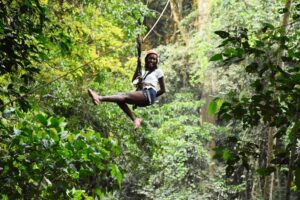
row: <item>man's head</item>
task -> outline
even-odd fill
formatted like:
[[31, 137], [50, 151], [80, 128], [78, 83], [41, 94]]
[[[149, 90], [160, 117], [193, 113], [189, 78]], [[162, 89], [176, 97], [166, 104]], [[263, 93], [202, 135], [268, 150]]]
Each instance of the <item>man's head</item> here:
[[153, 70], [157, 68], [158, 58], [158, 53], [154, 50], [151, 50], [147, 51], [145, 58], [145, 66], [146, 70]]

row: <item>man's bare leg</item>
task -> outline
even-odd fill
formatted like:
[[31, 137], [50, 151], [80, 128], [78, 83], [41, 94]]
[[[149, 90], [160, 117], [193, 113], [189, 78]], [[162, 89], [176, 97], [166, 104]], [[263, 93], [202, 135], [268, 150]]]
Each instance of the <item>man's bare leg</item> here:
[[138, 128], [141, 126], [142, 120], [138, 118], [137, 119], [129, 108], [126, 103], [132, 104], [141, 103], [145, 101], [145, 98], [142, 92], [133, 92], [120, 95], [106, 96], [100, 96], [95, 92], [90, 89], [88, 91], [89, 96], [92, 98], [94, 104], [96, 104], [96, 105], [103, 101], [108, 102], [114, 102], [118, 104], [119, 106], [133, 122], [136, 130]]
[[132, 112], [127, 105], [128, 104], [122, 103], [117, 103], [119, 107], [124, 111], [122, 112], [125, 112], [129, 118], [133, 121], [134, 125], [134, 128], [137, 129], [141, 126], [142, 120], [140, 118], [136, 118]]

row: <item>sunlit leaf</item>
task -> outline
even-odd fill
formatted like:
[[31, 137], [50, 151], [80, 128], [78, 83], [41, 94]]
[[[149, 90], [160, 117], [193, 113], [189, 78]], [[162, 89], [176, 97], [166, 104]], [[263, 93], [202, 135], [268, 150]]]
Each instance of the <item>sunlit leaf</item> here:
[[110, 165], [110, 171], [111, 175], [115, 177], [117, 180], [119, 187], [121, 187], [122, 180], [123, 178], [122, 174], [117, 166], [118, 165]]
[[217, 111], [217, 102], [215, 101], [211, 101], [209, 104], [208, 108], [208, 112], [210, 115], [214, 115]]

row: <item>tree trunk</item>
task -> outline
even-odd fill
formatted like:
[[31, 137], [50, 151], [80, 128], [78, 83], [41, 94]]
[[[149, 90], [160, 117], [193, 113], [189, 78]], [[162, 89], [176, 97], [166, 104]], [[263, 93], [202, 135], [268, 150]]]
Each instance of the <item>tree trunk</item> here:
[[[288, 200], [290, 199], [291, 187], [291, 183], [293, 178], [292, 171], [293, 173], [292, 166], [293, 160], [295, 156], [294, 153], [295, 155], [296, 142], [292, 142], [291, 147], [291, 152], [289, 156], [289, 162], [288, 169], [289, 169], [287, 178], [286, 187], [286, 200]], [[284, 32], [284, 35], [287, 31], [290, 14], [292, 0], [287, 0], [285, 6], [288, 12], [284, 13], [282, 20], [282, 24]], [[284, 53], [283, 50], [280, 50], [277, 59], [278, 63], [277, 63], [280, 68], [281, 68], [285, 67], [283, 65], [282, 59], [281, 59]], [[297, 119], [297, 116], [296, 117]]]
[[[274, 127], [269, 127], [267, 141], [268, 139], [267, 146], [267, 166], [270, 166], [271, 164], [271, 162], [274, 158], [273, 151], [273, 147], [274, 137], [273, 137], [275, 130], [274, 132]], [[265, 179], [264, 188], [264, 199], [267, 200], [272, 200], [273, 198], [272, 193], [273, 195], [274, 179], [274, 174], [272, 173], [271, 175], [266, 177]]]
[[195, 23], [194, 27], [196, 27], [198, 31], [201, 31], [205, 25], [209, 14], [209, 0], [193, 0], [193, 4], [192, 4], [194, 9], [196, 10], [198, 15], [197, 20], [193, 23]]
[[[291, 183], [293, 179], [293, 174], [294, 162], [296, 158], [296, 153], [297, 139], [299, 138], [299, 134], [298, 133], [294, 133], [294, 135], [291, 140], [291, 148], [289, 157], [288, 172], [286, 188], [286, 200], [290, 200], [291, 192]], [[298, 97], [297, 104], [297, 109], [295, 118], [295, 122], [298, 122], [300, 117], [300, 112], [299, 108], [300, 104], [300, 97]]]
[[198, 26], [197, 26], [199, 31], [203, 29], [203, 28], [206, 23], [208, 17], [209, 11], [208, 4], [208, 0], [198, 0], [198, 10], [199, 14], [198, 19]]
[[188, 43], [188, 39], [187, 34], [183, 27], [180, 26], [180, 23], [182, 19], [183, 5], [183, 0], [170, 0], [170, 6], [173, 19], [175, 23], [175, 25], [173, 35], [173, 39], [174, 41], [176, 37], [176, 33], [178, 29], [179, 30], [183, 40], [186, 45]]
[[251, 194], [249, 199], [255, 199], [252, 197], [255, 197], [257, 193], [259, 193], [261, 187], [260, 183], [261, 185], [260, 177], [253, 175], [257, 173], [254, 169], [259, 168], [260, 166], [259, 162], [257, 159], [254, 164], [255, 167], [252, 170], [251, 169], [253, 178], [252, 183]]
[[285, 8], [289, 11], [287, 12], [283, 15], [282, 25], [284, 28], [284, 32], [286, 33], [288, 25], [290, 15], [290, 11], [292, 2], [292, 0], [287, 0], [285, 6]]
[[[203, 91], [201, 99], [205, 102], [201, 109], [200, 113], [201, 117], [201, 121], [202, 123], [207, 122], [212, 124], [216, 124], [216, 117], [212, 115], [209, 115], [208, 110], [209, 103], [211, 102], [213, 98], [211, 97], [214, 95], [216, 87], [215, 88], [215, 83], [213, 73], [208, 71], [207, 74], [203, 87]], [[215, 151], [216, 143], [214, 139], [211, 140], [213, 141], [210, 141], [207, 147], [209, 150], [209, 154], [211, 158], [215, 155]], [[209, 175], [212, 176], [214, 175], [215, 171], [215, 164], [214, 162], [210, 162], [209, 165]], [[215, 136], [211, 137], [214, 138], [214, 137]]]
[[208, 122], [214, 124], [216, 123], [216, 119], [215, 116], [211, 115], [208, 114], [208, 108], [209, 104], [213, 99], [213, 97], [212, 97], [215, 93], [216, 88], [215, 83], [216, 82], [214, 78], [213, 73], [212, 71], [207, 71], [206, 74], [203, 87], [202, 99], [204, 100], [204, 104], [202, 108], [201, 109], [201, 114], [202, 122]]

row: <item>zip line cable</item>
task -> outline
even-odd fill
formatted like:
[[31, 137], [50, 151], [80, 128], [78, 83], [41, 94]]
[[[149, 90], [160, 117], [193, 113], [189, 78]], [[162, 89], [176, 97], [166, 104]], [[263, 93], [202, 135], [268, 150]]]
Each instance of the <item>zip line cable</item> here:
[[158, 18], [152, 27], [144, 37], [142, 41], [144, 41], [149, 35], [153, 30], [161, 18], [165, 11], [170, 2], [170, 0], [168, 0], [168, 1], [165, 6], [163, 10]]

